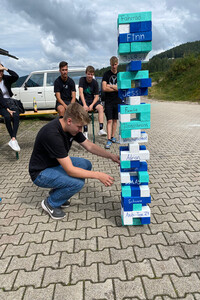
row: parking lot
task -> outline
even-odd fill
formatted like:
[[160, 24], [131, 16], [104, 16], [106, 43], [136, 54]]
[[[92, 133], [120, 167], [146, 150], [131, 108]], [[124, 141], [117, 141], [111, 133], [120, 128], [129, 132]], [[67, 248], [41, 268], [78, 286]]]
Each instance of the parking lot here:
[[[88, 180], [81, 192], [71, 199], [71, 206], [66, 209], [66, 218], [59, 221], [52, 220], [41, 208], [41, 202], [49, 192], [32, 184], [28, 173], [28, 165], [37, 131], [54, 117], [32, 118], [21, 119], [18, 140], [21, 150], [18, 160], [7, 144], [9, 137], [4, 124], [0, 122], [0, 196], [2, 200], [0, 208], [0, 300], [7, 300], [62, 300], [112, 300], [149, 299], [164, 300], [175, 299], [200, 300], [200, 153], [200, 105], [191, 103], [166, 102], [147, 100], [151, 104], [151, 129], [147, 130], [149, 139], [147, 148], [150, 152], [149, 171], [152, 201], [151, 206], [151, 224], [143, 226], [122, 226], [120, 214], [120, 183], [119, 168], [115, 163], [88, 153], [74, 142], [70, 155], [91, 159], [94, 170], [107, 172], [116, 178], [112, 187], [105, 187], [98, 181]], [[107, 138], [96, 136], [96, 143], [104, 147]], [[120, 144], [113, 144], [110, 151], [117, 153]], [[97, 134], [98, 128], [97, 115], [95, 115], [95, 129]], [[92, 125], [89, 125], [89, 137], [92, 141]]]

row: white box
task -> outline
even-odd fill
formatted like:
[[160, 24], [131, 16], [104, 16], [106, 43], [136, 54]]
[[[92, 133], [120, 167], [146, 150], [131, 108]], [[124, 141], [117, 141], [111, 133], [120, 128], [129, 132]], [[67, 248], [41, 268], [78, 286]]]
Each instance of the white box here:
[[126, 104], [129, 105], [139, 105], [141, 102], [141, 97], [139, 96], [135, 96], [131, 97], [126, 97]]
[[150, 190], [148, 186], [146, 185], [141, 185], [140, 188], [140, 197], [150, 197]]
[[120, 122], [130, 122], [131, 121], [130, 116], [131, 118], [131, 114], [124, 114], [118, 113], [118, 118]]
[[138, 143], [139, 142], [134, 142], [136, 143], [130, 143], [129, 146], [129, 151], [133, 153], [138, 153], [140, 149], [139, 150], [140, 147]]
[[119, 24], [118, 31], [118, 35], [122, 33], [130, 33], [130, 24]]

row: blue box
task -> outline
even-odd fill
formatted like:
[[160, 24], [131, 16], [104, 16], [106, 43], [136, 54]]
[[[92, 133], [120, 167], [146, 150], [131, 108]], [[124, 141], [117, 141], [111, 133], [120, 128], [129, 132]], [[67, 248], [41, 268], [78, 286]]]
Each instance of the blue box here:
[[123, 101], [124, 99], [124, 98], [128, 97], [137, 96], [143, 96], [148, 95], [148, 88], [133, 88], [129, 89], [120, 89], [119, 88], [118, 93], [119, 99], [120, 97]]
[[152, 31], [148, 31], [146, 32], [130, 33], [125, 33], [119, 34], [118, 39], [118, 45], [122, 43], [140, 42], [142, 42], [152, 41]]
[[138, 61], [131, 61], [131, 62], [127, 64], [126, 69], [126, 71], [136, 71], [141, 70], [142, 66], [142, 62], [140, 60]]
[[151, 87], [152, 86], [152, 82], [151, 78], [145, 78], [147, 79], [143, 79], [135, 80], [135, 86], [136, 88], [140, 88]]
[[151, 31], [152, 29], [152, 21], [146, 21], [142, 22], [138, 22], [130, 23], [130, 30], [131, 34], [133, 32], [140, 32]]

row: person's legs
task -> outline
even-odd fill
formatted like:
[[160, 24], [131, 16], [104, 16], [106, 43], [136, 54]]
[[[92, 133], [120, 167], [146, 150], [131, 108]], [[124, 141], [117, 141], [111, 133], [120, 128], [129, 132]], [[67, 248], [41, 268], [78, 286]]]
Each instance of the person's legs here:
[[15, 113], [13, 113], [13, 120], [12, 118], [13, 124], [13, 137], [16, 138], [17, 133], [19, 125], [19, 112], [17, 109]]
[[98, 112], [99, 128], [99, 130], [98, 135], [102, 136], [106, 136], [107, 134], [103, 128], [104, 114], [104, 110], [102, 105], [100, 104], [98, 104], [94, 107]]
[[[47, 199], [48, 204], [52, 207], [55, 208], [59, 207], [75, 194], [81, 190], [84, 184], [85, 180], [81, 178], [70, 177], [60, 165], [52, 168], [47, 168], [40, 173], [34, 182], [38, 186], [47, 188], [51, 188], [49, 196]], [[82, 168], [87, 170], [91, 170], [92, 166], [90, 161], [82, 158], [76, 157], [71, 157], [72, 162], [74, 166]]]
[[6, 127], [9, 134], [12, 139], [13, 136], [13, 130], [11, 122], [11, 116], [7, 110], [3, 108], [2, 108], [0, 112], [1, 112], [1, 114], [4, 118]]

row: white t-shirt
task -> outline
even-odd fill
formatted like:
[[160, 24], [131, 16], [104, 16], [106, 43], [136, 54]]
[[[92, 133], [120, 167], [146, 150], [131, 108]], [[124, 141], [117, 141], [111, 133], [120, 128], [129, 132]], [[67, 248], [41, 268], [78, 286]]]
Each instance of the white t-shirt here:
[[3, 97], [6, 98], [10, 98], [10, 96], [6, 87], [4, 83], [4, 81], [3, 79], [0, 83], [0, 88], [3, 94]]

